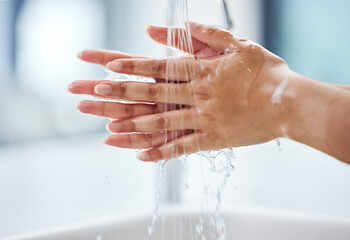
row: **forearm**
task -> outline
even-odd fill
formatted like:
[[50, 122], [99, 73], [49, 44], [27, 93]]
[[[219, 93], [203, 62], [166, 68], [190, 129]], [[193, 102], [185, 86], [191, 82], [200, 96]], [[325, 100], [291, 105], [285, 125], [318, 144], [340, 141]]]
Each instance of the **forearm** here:
[[286, 135], [292, 139], [315, 148], [328, 154], [342, 161], [350, 164], [350, 93], [339, 87], [307, 78], [298, 74], [294, 74], [291, 78], [291, 91], [295, 93], [286, 101], [288, 105], [287, 109], [290, 115], [290, 120], [288, 124]]

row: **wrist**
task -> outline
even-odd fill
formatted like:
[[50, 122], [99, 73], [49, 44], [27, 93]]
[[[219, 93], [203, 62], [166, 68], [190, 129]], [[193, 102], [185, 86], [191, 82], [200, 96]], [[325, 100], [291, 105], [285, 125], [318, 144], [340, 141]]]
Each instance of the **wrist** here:
[[322, 139], [326, 139], [329, 120], [329, 102], [332, 101], [330, 96], [326, 94], [329, 89], [327, 83], [320, 82], [301, 75], [296, 73], [293, 73], [290, 78], [290, 91], [291, 93], [285, 104], [286, 111], [285, 115], [285, 124], [283, 130], [284, 136], [301, 143], [308, 145], [317, 149], [323, 149], [323, 151], [328, 152], [326, 142], [319, 140]]
[[275, 138], [285, 137], [290, 138], [290, 133], [289, 133], [294, 126], [293, 123], [294, 123], [293, 119], [294, 113], [293, 113], [295, 102], [295, 98], [298, 84], [299, 84], [296, 77], [296, 73], [291, 70], [288, 66], [284, 65], [274, 69], [274, 71], [270, 78], [270, 83], [272, 87], [268, 96], [268, 104], [272, 106], [271, 109], [272, 119], [271, 124], [272, 133]]

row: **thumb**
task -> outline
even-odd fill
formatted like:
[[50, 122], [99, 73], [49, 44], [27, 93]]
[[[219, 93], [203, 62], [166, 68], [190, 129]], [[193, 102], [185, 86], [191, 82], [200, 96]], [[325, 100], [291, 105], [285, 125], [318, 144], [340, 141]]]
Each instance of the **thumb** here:
[[243, 39], [239, 37], [234, 35], [230, 32], [215, 26], [201, 24], [193, 22], [189, 22], [192, 37], [197, 39], [203, 43], [207, 44], [208, 46], [218, 52], [223, 52], [227, 49], [233, 50], [237, 49], [239, 50], [240, 49], [240, 45], [239, 40]]
[[[191, 49], [187, 40], [187, 38], [189, 35], [187, 31], [183, 28], [163, 27], [151, 25], [150, 25], [146, 27], [146, 30], [149, 36], [155, 41], [163, 45], [179, 49], [180, 50], [188, 53], [192, 53], [193, 50], [194, 54], [195, 54], [208, 46], [206, 45], [208, 44], [203, 43], [197, 39], [193, 37], [192, 36], [192, 41], [193, 49]], [[172, 38], [172, 42], [168, 44], [168, 35], [169, 29], [173, 35], [174, 33], [174, 38]]]

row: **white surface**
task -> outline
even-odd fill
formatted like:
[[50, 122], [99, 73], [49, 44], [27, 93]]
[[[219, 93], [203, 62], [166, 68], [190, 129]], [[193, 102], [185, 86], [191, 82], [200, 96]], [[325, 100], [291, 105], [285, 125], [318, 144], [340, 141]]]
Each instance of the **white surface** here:
[[[0, 239], [15, 235], [45, 230], [54, 227], [87, 221], [116, 215], [120, 217], [130, 216], [141, 211], [148, 213], [149, 220], [152, 212], [154, 193], [154, 164], [140, 162], [135, 159], [135, 151], [110, 148], [101, 143], [102, 134], [71, 139], [49, 140], [0, 149]], [[322, 153], [292, 141], [282, 140], [283, 152], [278, 152], [275, 142], [260, 145], [236, 149], [236, 169], [223, 193], [223, 204], [230, 205], [260, 206], [269, 207], [350, 217], [350, 167]], [[197, 204], [202, 203], [200, 172], [196, 165], [200, 162], [192, 158], [189, 162], [189, 180], [192, 203]]]
[[[225, 220], [227, 237], [226, 240], [294, 240], [298, 239], [309, 240], [346, 240], [350, 239], [350, 219], [338, 218], [327, 216], [296, 213], [285, 211], [274, 211], [266, 209], [255, 209], [233, 208], [222, 213]], [[123, 220], [119, 218], [114, 218], [92, 222], [88, 222], [78, 225], [67, 226], [63, 228], [51, 229], [45, 232], [39, 232], [12, 238], [13, 240], [17, 239], [36, 240], [68, 240], [75, 239], [86, 240], [90, 239], [105, 240], [126, 239], [130, 240], [149, 239], [147, 231], [147, 226], [151, 220], [148, 215], [142, 215], [126, 218]], [[179, 239], [185, 240], [196, 239], [200, 239], [196, 232], [196, 226], [199, 222], [199, 214], [195, 212], [174, 207], [168, 209], [160, 216], [156, 226], [154, 235], [150, 238], [157, 240], [160, 239], [164, 240]], [[207, 240], [214, 239], [210, 222], [212, 215], [203, 215], [204, 223], [204, 232]]]

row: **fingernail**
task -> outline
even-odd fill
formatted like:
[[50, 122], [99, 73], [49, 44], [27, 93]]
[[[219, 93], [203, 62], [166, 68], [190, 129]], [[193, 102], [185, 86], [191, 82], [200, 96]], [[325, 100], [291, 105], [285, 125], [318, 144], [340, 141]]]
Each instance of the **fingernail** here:
[[83, 52], [79, 52], [77, 55], [77, 58], [81, 59]]
[[89, 102], [88, 100], [84, 100], [80, 101], [77, 105], [78, 109], [80, 107], [84, 107], [88, 106]]
[[140, 160], [145, 161], [149, 161], [151, 158], [150, 154], [146, 152], [141, 152], [138, 157]]
[[83, 90], [85, 85], [84, 84], [82, 81], [76, 80], [78, 81], [75, 81], [73, 82], [68, 85], [68, 89], [67, 89], [68, 91], [73, 93], [77, 93]]
[[102, 95], [107, 95], [112, 93], [112, 89], [111, 85], [107, 84], [101, 84], [97, 85], [94, 89], [95, 93]]
[[122, 70], [123, 66], [124, 65], [120, 62], [116, 61], [111, 61], [113, 62], [109, 62], [106, 66], [107, 68], [113, 71], [118, 71]]
[[71, 92], [71, 91], [74, 87], [73, 83], [72, 83], [68, 85], [67, 91]]
[[93, 109], [93, 104], [91, 104], [91, 102], [87, 100], [82, 100], [84, 101], [79, 102], [76, 107], [77, 107], [78, 110], [84, 113], [86, 113], [93, 112], [94, 108]]
[[123, 130], [123, 123], [121, 122], [112, 122], [107, 125], [107, 130], [111, 132], [119, 132]]

